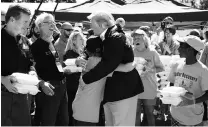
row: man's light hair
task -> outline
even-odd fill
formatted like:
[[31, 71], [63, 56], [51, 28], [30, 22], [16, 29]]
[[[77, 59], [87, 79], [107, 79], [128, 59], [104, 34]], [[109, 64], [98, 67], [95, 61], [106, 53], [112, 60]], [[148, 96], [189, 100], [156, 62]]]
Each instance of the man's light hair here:
[[35, 21], [36, 26], [39, 28], [39, 26], [43, 21], [44, 19], [50, 17], [54, 20], [54, 16], [52, 14], [48, 13], [44, 13], [46, 12], [42, 13], [39, 15], [37, 17]]
[[87, 17], [89, 20], [94, 19], [96, 19], [94, 20], [98, 23], [99, 23], [103, 22], [101, 23], [106, 22], [107, 23], [107, 27], [111, 27], [111, 26], [115, 25], [115, 21], [113, 16], [111, 16], [113, 15], [108, 12], [102, 11], [99, 12], [95, 12], [90, 15]]

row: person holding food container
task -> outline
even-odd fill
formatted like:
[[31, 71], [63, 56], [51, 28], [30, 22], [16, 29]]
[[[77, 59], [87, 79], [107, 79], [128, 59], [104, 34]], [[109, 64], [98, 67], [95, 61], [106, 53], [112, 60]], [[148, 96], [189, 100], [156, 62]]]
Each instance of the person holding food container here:
[[[6, 14], [6, 24], [1, 30], [1, 37], [2, 35], [1, 42], [1, 69], [2, 67], [1, 74], [1, 126], [29, 126], [31, 125], [27, 94], [31, 92], [26, 88], [28, 84], [29, 80], [25, 79], [25, 83], [20, 84], [19, 75], [21, 79], [25, 78], [20, 75], [24, 75], [27, 77], [33, 77], [30, 75], [36, 75], [35, 69], [31, 66], [33, 65], [30, 49], [29, 43], [25, 43], [24, 41], [20, 41], [23, 36], [23, 32], [26, 30], [29, 25], [30, 17], [31, 13], [29, 9], [25, 7], [18, 5], [13, 5], [9, 7], [9, 8]], [[50, 87], [50, 84], [38, 79], [34, 82], [36, 82], [35, 87], [40, 86], [44, 93], [48, 95], [48, 91], [53, 93], [53, 91]], [[25, 87], [21, 86], [25, 85]]]
[[196, 56], [203, 48], [204, 50], [204, 44], [198, 37], [191, 35], [188, 36], [183, 38], [178, 38], [177, 42], [180, 42], [179, 53], [179, 54], [181, 58], [185, 58], [185, 61], [178, 61], [172, 64], [170, 73], [168, 77], [168, 79], [170, 82], [170, 86], [175, 86], [184, 88], [187, 92], [183, 95], [180, 96], [181, 100], [181, 102], [177, 105], [176, 106], [172, 105], [171, 106], [170, 110], [172, 118], [172, 123], [171, 121], [172, 126], [202, 126], [202, 122], [204, 111], [203, 102], [205, 102], [208, 98], [208, 83], [207, 85], [208, 79], [208, 69], [203, 63], [198, 60], [197, 60]]

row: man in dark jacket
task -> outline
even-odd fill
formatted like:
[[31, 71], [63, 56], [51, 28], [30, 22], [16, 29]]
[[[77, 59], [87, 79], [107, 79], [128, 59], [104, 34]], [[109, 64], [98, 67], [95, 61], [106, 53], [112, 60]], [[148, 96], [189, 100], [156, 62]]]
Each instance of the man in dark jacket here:
[[[115, 21], [112, 15], [105, 12], [98, 12], [91, 15], [87, 17], [91, 20], [91, 26], [93, 30], [95, 35], [99, 36], [103, 41], [103, 53], [101, 62], [97, 64], [94, 69], [91, 70], [82, 76], [82, 80], [86, 85], [99, 80], [107, 75], [108, 77], [105, 85], [104, 98], [105, 105], [104, 105], [106, 124], [108, 126], [135, 126], [136, 110], [138, 96], [137, 98], [138, 94], [143, 92], [143, 87], [142, 82], [139, 75], [137, 71], [133, 65], [134, 57], [132, 48], [126, 41], [126, 37], [124, 33], [121, 29], [122, 28], [115, 25]], [[118, 67], [123, 67], [124, 71], [113, 71]], [[108, 76], [108, 75], [113, 72], [112, 76]]]

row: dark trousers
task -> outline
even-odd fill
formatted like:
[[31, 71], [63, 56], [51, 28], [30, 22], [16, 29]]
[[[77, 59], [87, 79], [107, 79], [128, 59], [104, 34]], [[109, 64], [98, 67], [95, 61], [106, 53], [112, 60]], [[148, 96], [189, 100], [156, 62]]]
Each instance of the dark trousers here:
[[206, 102], [203, 102], [204, 108], [204, 112], [203, 121], [204, 121], [208, 120], [208, 116], [207, 118], [208, 114], [207, 116], [207, 110], [208, 108]]
[[72, 104], [75, 98], [76, 94], [77, 91], [73, 91], [69, 89], [67, 89], [68, 99], [68, 110], [69, 122], [69, 126], [74, 126], [74, 120], [73, 115]]
[[66, 85], [65, 83], [63, 84], [58, 81], [49, 82], [55, 87], [54, 92], [56, 93], [52, 96], [48, 96], [42, 92], [41, 92], [37, 94], [35, 99], [36, 101], [36, 107], [34, 120], [36, 126], [55, 126], [53, 125], [62, 126], [68, 126], [68, 103], [67, 98]]
[[105, 126], [105, 119], [104, 116], [105, 118], [104, 113], [104, 106], [103, 108], [104, 102], [102, 101], [100, 105], [100, 109], [99, 118], [99, 123], [96, 125], [101, 126]]
[[28, 104], [27, 95], [25, 94], [14, 94], [10, 92], [5, 91], [1, 91], [1, 125], [4, 126], [29, 126], [31, 125], [30, 116], [29, 108]]

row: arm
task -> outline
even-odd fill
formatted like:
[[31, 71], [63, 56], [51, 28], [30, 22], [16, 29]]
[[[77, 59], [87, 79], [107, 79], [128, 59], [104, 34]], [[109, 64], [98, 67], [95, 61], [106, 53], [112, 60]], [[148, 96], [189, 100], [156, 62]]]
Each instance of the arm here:
[[104, 49], [103, 56], [101, 62], [99, 62], [96, 67], [92, 69], [87, 73], [83, 75], [83, 81], [87, 84], [89, 84], [93, 82], [97, 81], [106, 76], [115, 70], [121, 62], [124, 51], [125, 39], [126, 41], [125, 36], [119, 35], [114, 35], [114, 36], [110, 38], [106, 41], [104, 45]]
[[175, 63], [171, 65], [171, 69], [167, 79], [168, 79], [169, 82], [170, 80], [170, 86], [174, 86], [175, 81], [175, 77], [174, 73], [175, 73], [177, 67], [177, 63]]
[[156, 70], [156, 73], [160, 72], [165, 71], [164, 66], [161, 61], [158, 53], [156, 52], [158, 51], [154, 51], [154, 62]]
[[205, 49], [204, 49], [200, 58], [200, 61], [204, 64], [206, 65], [206, 59], [208, 59], [208, 45], [206, 45]]
[[201, 96], [202, 97], [196, 98], [195, 103], [200, 103], [205, 101], [208, 100], [208, 77], [207, 79], [208, 75], [208, 68], [207, 67], [203, 67], [205, 68], [202, 68], [202, 72], [201, 77], [202, 75], [201, 82], [201, 87], [202, 91], [206, 92]]
[[196, 103], [200, 103], [204, 102], [208, 100], [208, 90], [206, 90], [205, 93], [206, 94], [204, 94], [200, 97], [195, 99], [195, 103], [198, 104]]

